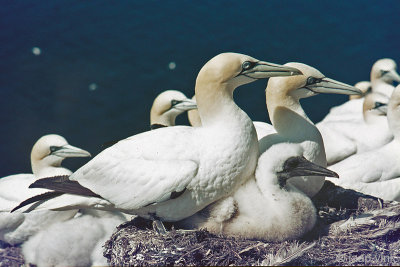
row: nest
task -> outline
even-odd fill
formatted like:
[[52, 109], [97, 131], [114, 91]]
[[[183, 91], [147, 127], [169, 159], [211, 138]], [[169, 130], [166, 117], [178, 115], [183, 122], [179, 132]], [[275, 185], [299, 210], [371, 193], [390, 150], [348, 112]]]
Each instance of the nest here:
[[119, 226], [117, 230], [106, 243], [104, 255], [112, 266], [132, 265], [137, 266], [167, 266], [198, 265], [206, 266], [235, 265], [378, 265], [400, 265], [400, 203], [385, 203], [379, 199], [350, 190], [343, 189], [327, 182], [322, 190], [313, 200], [318, 210], [319, 219], [315, 228], [302, 239], [277, 243], [224, 237], [211, 234], [205, 230], [191, 231], [176, 230], [173, 225], [169, 225], [169, 232], [165, 235], [160, 235], [152, 229], [151, 222], [138, 218]]

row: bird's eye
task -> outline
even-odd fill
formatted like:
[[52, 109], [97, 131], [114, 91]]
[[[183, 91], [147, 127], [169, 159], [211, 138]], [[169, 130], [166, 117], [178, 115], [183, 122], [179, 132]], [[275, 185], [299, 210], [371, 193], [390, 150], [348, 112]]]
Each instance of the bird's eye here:
[[385, 105], [384, 103], [379, 102], [375, 102], [375, 108], [374, 106], [375, 109]]
[[245, 61], [244, 63], [243, 61], [242, 68], [243, 70], [247, 70], [251, 68], [256, 64], [254, 63], [249, 61]]
[[50, 146], [50, 152], [52, 153], [60, 149], [60, 147], [56, 146]]
[[381, 76], [383, 76], [389, 72], [390, 71], [385, 70], [381, 70]]
[[311, 76], [307, 78], [307, 85], [315, 84], [317, 81], [318, 80], [314, 77]]
[[171, 100], [171, 106], [174, 106], [182, 102], [183, 101], [175, 100]]
[[284, 166], [284, 170], [289, 170], [293, 169], [297, 167], [299, 163], [299, 161], [298, 157], [293, 157], [289, 158], [289, 159], [285, 161]]

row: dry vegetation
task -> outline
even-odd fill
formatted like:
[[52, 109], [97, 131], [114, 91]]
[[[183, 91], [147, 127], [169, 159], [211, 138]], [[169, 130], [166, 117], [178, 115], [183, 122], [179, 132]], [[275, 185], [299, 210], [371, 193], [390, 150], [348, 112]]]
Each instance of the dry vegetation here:
[[[127, 265], [143, 266], [158, 265], [293, 265], [400, 265], [400, 203], [385, 203], [373, 197], [363, 195], [353, 191], [339, 188], [327, 182], [322, 191], [313, 199], [318, 210], [319, 220], [316, 227], [306, 236], [301, 240], [296, 240], [279, 243], [264, 242], [260, 240], [248, 240], [229, 238], [213, 235], [204, 230], [196, 231], [187, 231], [175, 230], [173, 225], [167, 225], [169, 230], [167, 235], [159, 235], [153, 230], [150, 222], [139, 218], [119, 226], [117, 230], [105, 244], [104, 256], [108, 259], [110, 264], [118, 266]], [[20, 266], [24, 263], [18, 247], [6, 247], [0, 250], [0, 266]]]

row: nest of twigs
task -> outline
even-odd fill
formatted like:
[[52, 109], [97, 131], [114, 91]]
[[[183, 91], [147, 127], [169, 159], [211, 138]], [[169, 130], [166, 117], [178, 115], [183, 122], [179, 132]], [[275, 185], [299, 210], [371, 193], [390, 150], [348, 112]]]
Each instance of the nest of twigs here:
[[351, 190], [346, 190], [327, 182], [319, 194], [313, 199], [318, 211], [319, 219], [316, 227], [301, 240], [288, 241], [279, 243], [264, 242], [260, 240], [252, 240], [228, 238], [211, 234], [205, 230], [193, 231], [175, 230], [172, 225], [166, 235], [160, 235], [153, 230], [150, 222], [138, 218], [122, 225], [117, 230], [106, 243], [104, 255], [112, 266], [132, 265], [137, 266], [161, 265], [165, 266], [200, 265], [204, 266], [233, 265], [377, 265], [400, 265], [400, 204], [394, 203], [385, 203], [379, 199], [361, 194]]

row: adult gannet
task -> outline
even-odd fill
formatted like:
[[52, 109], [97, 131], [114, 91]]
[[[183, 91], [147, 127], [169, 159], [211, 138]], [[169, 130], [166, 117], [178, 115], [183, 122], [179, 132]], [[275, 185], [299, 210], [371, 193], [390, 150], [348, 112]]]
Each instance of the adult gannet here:
[[[395, 200], [400, 201], [399, 195], [400, 189], [400, 161], [400, 86], [397, 86], [394, 91], [389, 101], [387, 115], [388, 124], [394, 138], [391, 142], [377, 149], [363, 153], [354, 155], [330, 167], [340, 174], [341, 179], [338, 181], [331, 181], [340, 186], [356, 190], [382, 198], [386, 200]], [[393, 179], [393, 182], [387, 181]]]
[[[400, 75], [396, 72], [397, 66], [395, 62], [391, 59], [385, 58], [377, 61], [373, 64], [370, 75], [370, 81], [371, 90], [368, 89], [368, 82], [363, 82], [357, 83], [355, 86], [364, 92], [365, 89], [369, 90], [369, 92], [380, 93], [385, 95], [389, 98], [394, 90], [393, 81], [400, 82]], [[363, 120], [362, 114], [363, 98], [348, 101], [343, 104], [339, 106], [333, 107], [323, 120], [317, 124], [317, 126], [326, 122], [333, 121], [357, 121], [359, 122]]]
[[67, 221], [59, 222], [53, 224], [47, 228], [40, 231], [34, 235], [22, 245], [22, 253], [26, 263], [34, 264], [38, 266], [107, 266], [107, 260], [103, 255], [103, 246], [110, 237], [118, 225], [126, 221], [126, 218], [120, 213], [116, 214], [114, 213], [91, 210], [90, 209]]
[[69, 145], [67, 141], [61, 136], [53, 134], [42, 136], [34, 145], [31, 152], [31, 165], [33, 174], [19, 174], [7, 176], [0, 179], [0, 240], [14, 245], [24, 241], [34, 233], [52, 223], [59, 221], [63, 221], [73, 217], [76, 214], [77, 210], [62, 212], [47, 211], [33, 212], [29, 214], [20, 212], [10, 213], [13, 208], [25, 199], [47, 191], [42, 189], [28, 189], [29, 185], [37, 179], [50, 176], [65, 175], [71, 175], [71, 171], [61, 166], [62, 161], [68, 157], [89, 157], [90, 153], [79, 148]]
[[182, 92], [174, 90], [167, 90], [158, 95], [155, 99], [152, 106], [150, 113], [150, 120], [151, 128], [153, 129], [165, 126], [174, 126], [176, 117], [185, 111], [189, 111], [197, 108], [196, 101], [187, 98]]
[[[203, 127], [192, 127], [184, 126], [166, 127], [133, 136], [119, 142], [103, 151], [68, 178], [43, 179], [31, 185], [67, 193], [44, 202], [35, 208], [65, 209], [93, 207], [100, 209], [113, 209], [149, 218], [157, 218], [167, 221], [175, 221], [188, 217], [213, 202], [232, 193], [236, 188], [250, 177], [254, 171], [259, 153], [256, 135], [251, 119], [233, 102], [233, 92], [236, 87], [259, 79], [277, 76], [299, 75], [300, 71], [292, 67], [273, 64], [261, 61], [245, 55], [233, 53], [224, 53], [214, 57], [203, 66], [197, 77], [195, 91], [198, 108]], [[33, 202], [29, 200], [21, 204]], [[65, 184], [69, 185], [67, 190]]]
[[328, 165], [329, 165], [342, 160], [354, 154], [368, 151], [382, 146], [390, 142], [394, 138], [389, 128], [386, 116], [388, 99], [387, 96], [379, 93], [370, 93], [364, 98], [363, 111], [363, 120], [361, 121], [354, 120], [332, 121], [317, 125], [317, 126], [321, 133], [324, 141]]
[[[269, 80], [266, 92], [266, 99], [269, 116], [274, 129], [270, 124], [261, 122], [255, 123], [258, 135], [261, 154], [274, 144], [285, 142], [301, 144], [304, 149], [304, 156], [313, 163], [326, 167], [326, 159], [324, 145], [321, 135], [317, 128], [305, 113], [300, 104], [300, 99], [313, 96], [319, 93], [354, 94], [362, 93], [357, 88], [331, 79], [326, 77], [316, 69], [307, 65], [300, 63], [288, 63], [284, 65], [298, 68], [303, 74], [295, 77], [276, 77]], [[311, 178], [303, 177], [292, 178], [289, 182], [310, 197], [314, 196], [321, 188], [324, 182], [324, 176]], [[267, 135], [262, 137], [262, 129]], [[277, 132], [271, 134], [273, 131]]]
[[250, 179], [234, 193], [232, 197], [212, 204], [202, 211], [180, 222], [181, 226], [189, 228], [205, 228], [209, 231], [215, 233], [221, 232], [225, 235], [246, 238], [255, 238], [270, 241], [281, 241], [299, 238], [314, 227], [316, 220], [316, 210], [310, 198], [286, 182], [293, 177], [302, 176], [328, 176], [337, 177], [337, 174], [325, 168], [306, 160], [303, 156], [304, 150], [300, 144], [279, 143], [273, 146], [260, 156], [254, 178]]

